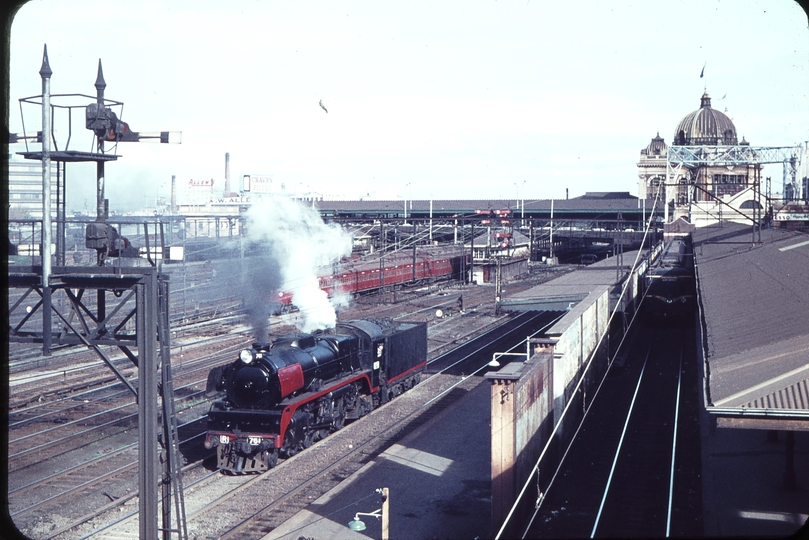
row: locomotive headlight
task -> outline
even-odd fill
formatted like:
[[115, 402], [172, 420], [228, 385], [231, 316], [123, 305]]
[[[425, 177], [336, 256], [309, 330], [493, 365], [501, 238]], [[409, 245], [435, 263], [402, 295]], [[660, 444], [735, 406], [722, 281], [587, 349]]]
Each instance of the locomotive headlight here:
[[240, 360], [246, 364], [249, 364], [255, 360], [256, 355], [254, 349], [244, 349], [240, 351], [239, 356]]

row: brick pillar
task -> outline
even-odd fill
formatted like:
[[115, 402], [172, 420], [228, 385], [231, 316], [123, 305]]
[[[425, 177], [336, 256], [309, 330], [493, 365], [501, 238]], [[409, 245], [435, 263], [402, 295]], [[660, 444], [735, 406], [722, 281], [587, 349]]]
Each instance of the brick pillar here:
[[514, 395], [519, 374], [499, 374], [491, 379], [491, 445], [492, 509], [492, 524], [498, 526], [502, 523], [509, 511], [515, 496], [514, 489], [515, 435], [514, 419], [515, 413], [514, 406], [515, 402]]

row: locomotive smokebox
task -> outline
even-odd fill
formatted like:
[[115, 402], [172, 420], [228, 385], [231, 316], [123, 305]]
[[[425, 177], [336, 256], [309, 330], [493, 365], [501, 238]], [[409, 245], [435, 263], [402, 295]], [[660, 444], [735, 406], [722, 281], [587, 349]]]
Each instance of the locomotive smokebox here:
[[254, 350], [258, 351], [262, 351], [264, 352], [269, 351], [272, 347], [272, 343], [266, 342], [255, 342], [251, 345]]

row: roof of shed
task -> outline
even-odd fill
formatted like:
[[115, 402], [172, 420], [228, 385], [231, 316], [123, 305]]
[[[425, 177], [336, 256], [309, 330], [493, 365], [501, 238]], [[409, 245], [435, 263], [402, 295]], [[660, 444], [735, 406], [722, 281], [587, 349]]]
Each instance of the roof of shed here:
[[693, 233], [695, 260], [705, 336], [703, 347], [705, 351], [710, 404], [716, 407], [799, 409], [809, 409], [807, 386], [809, 378], [809, 327], [806, 323], [809, 303], [809, 235], [801, 232], [776, 229], [761, 230], [761, 242], [755, 242], [750, 225], [726, 224], [698, 229]]

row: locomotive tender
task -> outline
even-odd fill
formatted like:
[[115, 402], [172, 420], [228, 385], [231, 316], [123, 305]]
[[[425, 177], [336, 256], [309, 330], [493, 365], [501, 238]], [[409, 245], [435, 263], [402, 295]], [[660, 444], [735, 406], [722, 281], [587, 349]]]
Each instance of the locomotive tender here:
[[645, 300], [650, 318], [655, 321], [689, 322], [696, 307], [696, 284], [693, 263], [693, 253], [689, 238], [676, 238], [666, 243], [661, 254], [649, 270], [645, 277], [646, 293]]
[[309, 334], [297, 334], [278, 338], [269, 343], [254, 343], [252, 347], [241, 351], [235, 362], [212, 369], [208, 377], [206, 393], [210, 398], [224, 393], [224, 397], [211, 405], [207, 420], [206, 448], [216, 447], [218, 468], [231, 473], [262, 472], [276, 465], [279, 455], [289, 457], [342, 427], [346, 421], [358, 418], [417, 384], [427, 361], [427, 323], [404, 323], [382, 318], [339, 323], [335, 329]]

